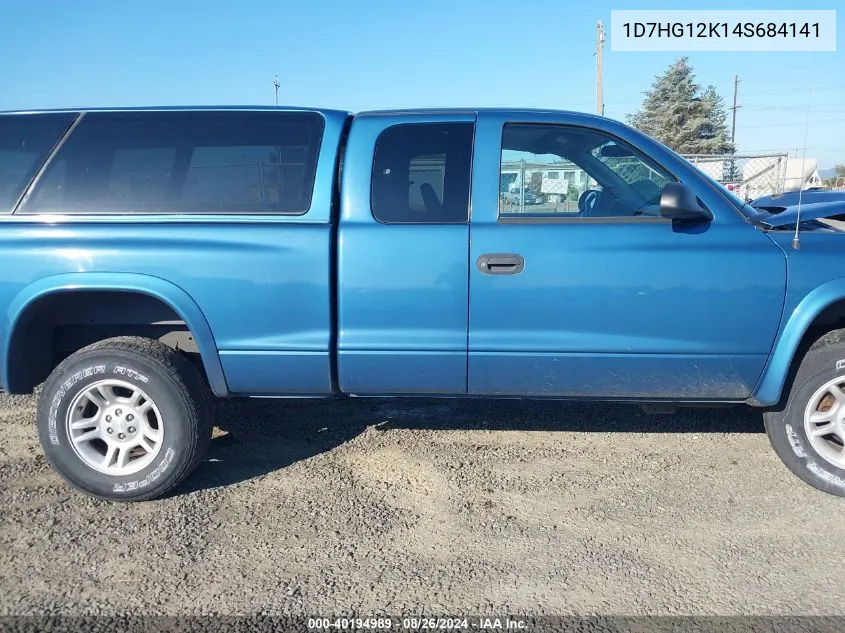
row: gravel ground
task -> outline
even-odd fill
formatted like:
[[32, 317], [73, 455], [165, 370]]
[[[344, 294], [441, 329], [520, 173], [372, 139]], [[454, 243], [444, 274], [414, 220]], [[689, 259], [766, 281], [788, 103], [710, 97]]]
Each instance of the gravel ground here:
[[782, 466], [769, 447], [759, 414], [742, 407], [647, 416], [636, 407], [511, 401], [352, 400], [348, 401], [229, 401], [220, 403], [219, 431], [207, 459], [181, 488], [164, 501], [113, 505], [74, 493], [50, 470], [36, 441], [33, 398], [0, 395], [0, 614], [280, 614], [397, 613], [656, 614], [845, 614], [845, 501], [808, 488]]

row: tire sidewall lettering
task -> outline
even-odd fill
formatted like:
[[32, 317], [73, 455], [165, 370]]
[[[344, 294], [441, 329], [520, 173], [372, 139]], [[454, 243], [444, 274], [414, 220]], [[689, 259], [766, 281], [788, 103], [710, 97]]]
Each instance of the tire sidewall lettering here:
[[845, 478], [839, 476], [818, 465], [815, 461], [809, 461], [806, 466], [813, 474], [827, 482], [829, 485], [840, 488], [845, 489]]
[[803, 443], [791, 424], [787, 423], [785, 426], [787, 438], [792, 449], [796, 456], [800, 458], [807, 458], [807, 453], [803, 447]]
[[[800, 458], [806, 460], [806, 466], [809, 471], [829, 484], [835, 486], [845, 489], [845, 478], [839, 476], [829, 471], [814, 460], [804, 448], [803, 443], [791, 424], [787, 423], [785, 426], [788, 440], [795, 455]], [[812, 455], [816, 453], [811, 447]]]
[[112, 370], [112, 374], [120, 376], [146, 385], [149, 381], [148, 377], [136, 370], [120, 365], [115, 365]]
[[145, 488], [151, 483], [157, 480], [168, 468], [176, 454], [174, 447], [169, 447], [164, 457], [159, 463], [155, 469], [142, 479], [123, 483], [115, 483], [112, 491], [118, 493], [123, 493], [132, 492], [136, 490]]

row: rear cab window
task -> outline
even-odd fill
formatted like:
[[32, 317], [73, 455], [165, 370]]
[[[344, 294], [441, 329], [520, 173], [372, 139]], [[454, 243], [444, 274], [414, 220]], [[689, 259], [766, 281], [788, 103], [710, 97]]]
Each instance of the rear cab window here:
[[0, 116], [0, 214], [11, 212], [24, 191], [76, 117], [76, 113], [41, 113], [37, 114], [13, 114]]
[[371, 200], [373, 216], [381, 223], [394, 224], [404, 223], [451, 224], [468, 222], [474, 127], [472, 123], [415, 123], [394, 125], [384, 130], [377, 140], [373, 162]]
[[144, 112], [87, 112], [58, 152], [19, 212], [33, 214], [275, 214], [302, 215], [310, 209], [324, 123], [321, 114], [311, 112], [175, 111], [152, 111]]

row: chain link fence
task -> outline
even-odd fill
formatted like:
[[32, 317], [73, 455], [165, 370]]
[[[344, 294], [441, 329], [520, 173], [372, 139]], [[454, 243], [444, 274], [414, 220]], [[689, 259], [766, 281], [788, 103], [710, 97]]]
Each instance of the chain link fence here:
[[801, 159], [791, 158], [785, 153], [780, 154], [743, 154], [721, 155], [684, 155], [685, 158], [699, 169], [728, 188], [741, 198], [749, 200], [762, 196], [781, 193], [787, 190], [799, 188], [806, 177], [801, 175], [806, 169], [801, 164]]

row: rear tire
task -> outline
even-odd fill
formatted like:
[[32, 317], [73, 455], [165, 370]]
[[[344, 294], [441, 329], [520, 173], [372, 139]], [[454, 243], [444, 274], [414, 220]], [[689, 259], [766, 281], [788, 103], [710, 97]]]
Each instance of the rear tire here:
[[37, 423], [41, 445], [50, 464], [70, 485], [91, 496], [116, 501], [138, 501], [159, 497], [184, 480], [201, 460], [210, 441], [213, 422], [212, 394], [197, 369], [180, 354], [158, 341], [137, 337], [121, 337], [103, 340], [74, 353], [57, 366], [44, 384], [38, 404]]
[[781, 410], [764, 413], [765, 428], [774, 450], [788, 468], [803, 481], [820, 490], [836, 496], [845, 496], [845, 330], [836, 330], [823, 336], [810, 347], [800, 364], [791, 385], [785, 406]]

